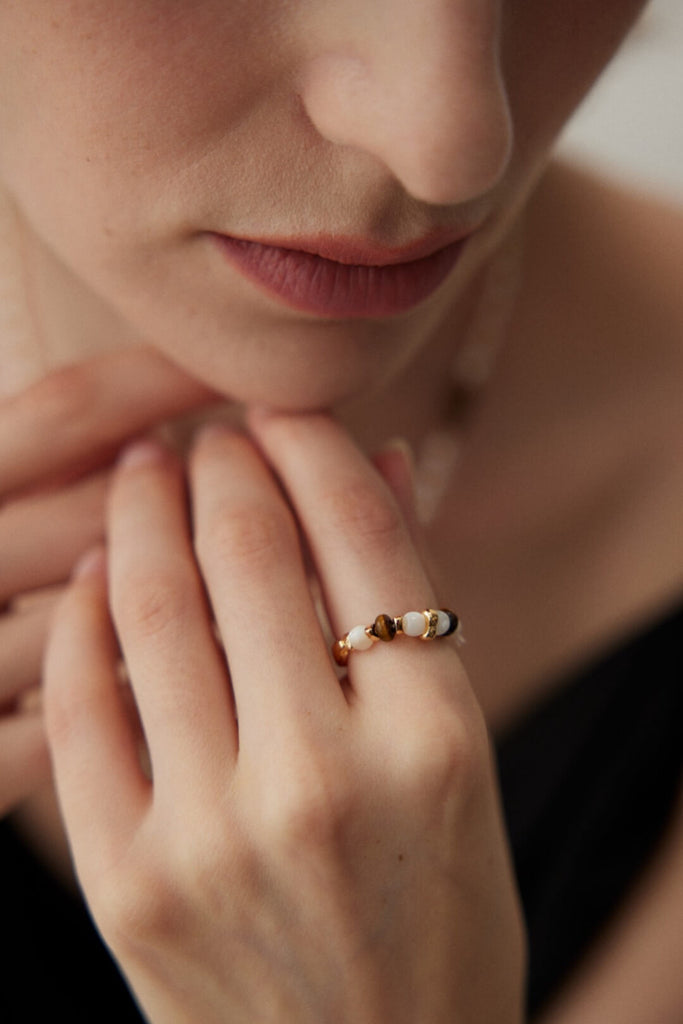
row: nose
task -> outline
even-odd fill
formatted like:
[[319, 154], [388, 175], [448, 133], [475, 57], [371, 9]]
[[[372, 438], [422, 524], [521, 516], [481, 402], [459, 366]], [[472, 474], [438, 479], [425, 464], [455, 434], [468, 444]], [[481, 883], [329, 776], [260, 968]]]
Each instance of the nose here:
[[313, 6], [321, 16], [308, 38], [314, 41], [302, 86], [302, 98], [309, 118], [325, 139], [366, 152], [386, 166], [413, 197], [432, 204], [458, 203], [477, 197], [493, 187], [506, 170], [512, 143], [511, 119], [499, 63], [499, 0], [345, 0], [343, 4], [319, 2]]

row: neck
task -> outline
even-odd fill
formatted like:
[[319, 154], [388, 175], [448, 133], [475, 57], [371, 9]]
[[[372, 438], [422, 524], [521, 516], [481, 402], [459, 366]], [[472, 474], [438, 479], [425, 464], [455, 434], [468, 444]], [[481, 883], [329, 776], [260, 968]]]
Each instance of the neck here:
[[399, 436], [407, 441], [421, 462], [446, 435], [458, 444], [467, 434], [471, 417], [476, 411], [495, 366], [499, 352], [506, 344], [512, 315], [519, 292], [523, 251], [523, 232], [519, 226], [509, 233], [471, 283], [455, 308], [451, 309], [441, 322], [428, 325], [428, 338], [415, 356], [383, 391], [371, 396], [364, 394], [337, 411], [365, 449], [371, 451], [388, 440]]

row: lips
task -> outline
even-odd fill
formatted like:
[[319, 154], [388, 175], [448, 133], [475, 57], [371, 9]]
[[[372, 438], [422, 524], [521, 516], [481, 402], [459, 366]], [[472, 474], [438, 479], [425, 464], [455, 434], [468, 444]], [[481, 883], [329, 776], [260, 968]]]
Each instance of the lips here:
[[411, 247], [392, 251], [349, 240], [321, 239], [284, 244], [213, 234], [212, 237], [229, 263], [260, 288], [292, 309], [328, 318], [378, 318], [394, 316], [408, 311], [429, 297], [445, 280], [458, 261], [466, 240], [462, 237], [445, 245], [437, 246], [434, 242], [422, 241]]

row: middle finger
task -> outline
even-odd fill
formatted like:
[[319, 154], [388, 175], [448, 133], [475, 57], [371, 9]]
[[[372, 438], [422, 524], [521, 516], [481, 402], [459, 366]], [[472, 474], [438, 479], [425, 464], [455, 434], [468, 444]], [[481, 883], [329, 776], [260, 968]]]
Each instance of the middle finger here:
[[287, 724], [301, 723], [312, 715], [317, 722], [347, 706], [328, 655], [310, 591], [294, 520], [272, 475], [252, 443], [244, 437], [221, 428], [211, 428], [201, 436], [191, 462], [197, 551], [226, 649], [239, 720], [240, 748], [246, 739], [253, 741], [256, 749], [265, 749], [287, 731]]
[[[281, 478], [309, 542], [320, 577], [333, 626], [340, 637], [356, 626], [370, 626], [382, 612], [392, 617], [439, 606], [431, 584], [402, 515], [386, 484], [345, 432], [327, 415], [292, 416], [273, 414], [251, 414], [251, 426]], [[376, 644], [383, 649], [380, 670], [376, 652], [350, 654], [349, 673], [355, 689], [366, 694], [377, 693], [384, 699], [382, 679], [386, 680], [395, 698], [401, 685], [404, 693], [413, 693], [415, 679], [447, 680], [447, 692], [452, 693], [452, 678], [459, 675], [459, 664], [450, 644], [441, 640], [427, 643], [402, 637], [397, 642]]]

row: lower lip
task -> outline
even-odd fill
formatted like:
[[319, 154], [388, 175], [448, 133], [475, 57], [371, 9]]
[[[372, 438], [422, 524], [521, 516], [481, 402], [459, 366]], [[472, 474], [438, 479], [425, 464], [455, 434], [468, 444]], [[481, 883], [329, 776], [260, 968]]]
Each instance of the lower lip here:
[[410, 261], [379, 265], [341, 263], [309, 252], [220, 235], [213, 235], [224, 255], [244, 276], [293, 309], [328, 318], [373, 318], [390, 317], [409, 311], [426, 299], [443, 283], [459, 259], [465, 240], [461, 239], [425, 257]]

